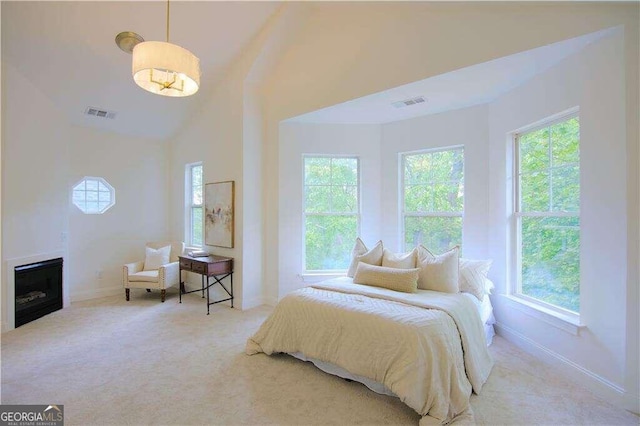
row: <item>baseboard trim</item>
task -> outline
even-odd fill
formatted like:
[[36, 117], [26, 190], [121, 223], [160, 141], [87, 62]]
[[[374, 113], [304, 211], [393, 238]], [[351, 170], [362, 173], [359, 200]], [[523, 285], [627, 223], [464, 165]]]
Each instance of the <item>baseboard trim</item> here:
[[571, 379], [608, 402], [620, 408], [627, 410], [629, 409], [625, 400], [627, 397], [624, 389], [593, 372], [540, 344], [511, 328], [500, 323], [495, 324], [497, 334], [520, 348], [542, 360], [542, 361], [559, 369]]
[[121, 285], [104, 288], [85, 290], [72, 292], [71, 297], [71, 303], [77, 302], [116, 295], [121, 293], [124, 298], [124, 289]]

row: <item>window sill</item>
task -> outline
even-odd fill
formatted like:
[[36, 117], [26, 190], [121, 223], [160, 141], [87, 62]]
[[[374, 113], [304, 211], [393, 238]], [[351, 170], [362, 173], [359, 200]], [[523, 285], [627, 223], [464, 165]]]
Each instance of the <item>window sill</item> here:
[[302, 282], [309, 283], [315, 283], [324, 280], [346, 276], [346, 271], [333, 271], [331, 272], [305, 272], [301, 274], [298, 274], [298, 276]]
[[566, 315], [544, 307], [513, 295], [500, 295], [507, 303], [511, 307], [527, 315], [537, 319], [576, 336], [580, 335], [580, 330], [587, 327], [581, 323], [580, 319], [570, 315]]

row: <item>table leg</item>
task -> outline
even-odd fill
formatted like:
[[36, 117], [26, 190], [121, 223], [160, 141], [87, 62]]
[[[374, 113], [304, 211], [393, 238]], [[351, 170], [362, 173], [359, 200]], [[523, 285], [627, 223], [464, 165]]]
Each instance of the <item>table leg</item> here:
[[179, 269], [179, 303], [181, 303], [181, 298], [182, 294], [184, 291], [184, 283], [181, 278], [182, 277], [181, 273], [181, 269]]
[[233, 274], [232, 272], [230, 276], [231, 288], [231, 308], [233, 308], [234, 299], [233, 284]]
[[205, 275], [201, 275], [202, 289], [202, 298], [204, 298], [204, 285], [205, 287], [204, 281]]
[[207, 275], [207, 286], [206, 290], [207, 294], [207, 315], [211, 314], [210, 313], [210, 305], [209, 284], [209, 278]]

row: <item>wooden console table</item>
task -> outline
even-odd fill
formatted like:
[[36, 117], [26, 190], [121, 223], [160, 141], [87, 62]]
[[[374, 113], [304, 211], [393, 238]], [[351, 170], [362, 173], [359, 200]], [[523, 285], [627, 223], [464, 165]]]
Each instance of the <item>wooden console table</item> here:
[[[207, 307], [207, 315], [209, 315], [209, 309], [210, 305], [226, 301], [231, 301], [231, 308], [233, 308], [233, 258], [214, 255], [210, 255], [207, 257], [194, 257], [183, 255], [179, 257], [180, 304], [182, 294], [186, 294], [201, 291], [203, 299], [206, 289]], [[202, 287], [203, 288], [189, 291], [185, 291], [184, 281], [182, 279], [182, 270], [195, 273], [201, 275]], [[209, 288], [218, 283], [230, 297], [223, 299], [210, 302]], [[221, 281], [228, 277], [230, 278], [230, 291]], [[210, 283], [210, 278], [214, 278], [214, 282]]]

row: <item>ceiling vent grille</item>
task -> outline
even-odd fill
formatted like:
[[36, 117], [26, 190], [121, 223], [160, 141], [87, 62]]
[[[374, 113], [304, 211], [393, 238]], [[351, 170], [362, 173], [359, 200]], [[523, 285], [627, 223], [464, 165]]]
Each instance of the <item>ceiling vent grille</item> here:
[[416, 97], [400, 101], [394, 102], [392, 104], [394, 107], [399, 108], [421, 104], [426, 102], [426, 98], [422, 97], [424, 96], [418, 96], [420, 97]]
[[104, 110], [98, 108], [92, 107], [88, 107], [85, 111], [85, 115], [101, 118], [115, 119], [116, 115], [116, 112]]

